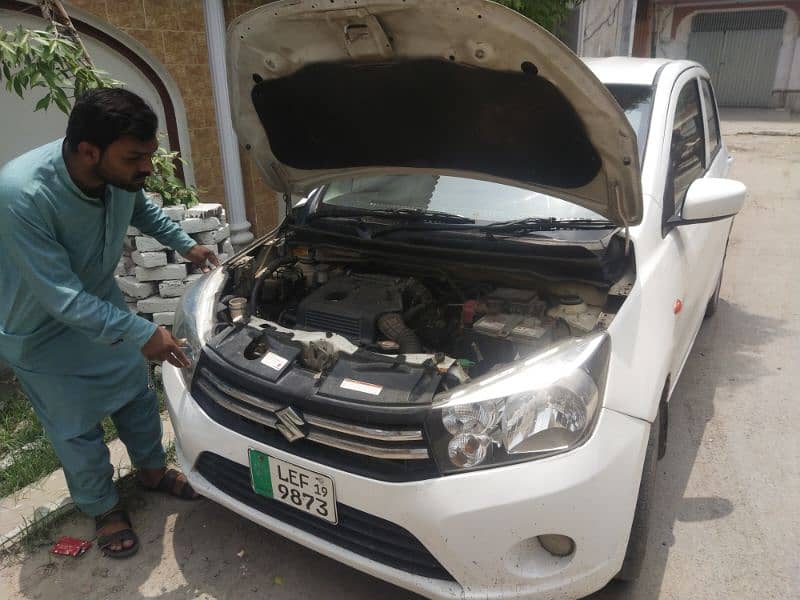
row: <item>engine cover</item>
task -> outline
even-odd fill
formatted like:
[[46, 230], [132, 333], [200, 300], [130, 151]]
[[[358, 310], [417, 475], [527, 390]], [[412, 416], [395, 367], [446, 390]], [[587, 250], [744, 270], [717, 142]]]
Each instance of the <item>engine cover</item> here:
[[307, 330], [333, 332], [341, 335], [353, 341], [368, 344], [374, 343], [377, 338], [377, 318], [386, 313], [401, 312], [403, 308], [401, 284], [400, 280], [392, 277], [376, 275], [356, 275], [352, 274], [334, 279], [318, 288], [301, 301], [298, 306], [296, 326]]

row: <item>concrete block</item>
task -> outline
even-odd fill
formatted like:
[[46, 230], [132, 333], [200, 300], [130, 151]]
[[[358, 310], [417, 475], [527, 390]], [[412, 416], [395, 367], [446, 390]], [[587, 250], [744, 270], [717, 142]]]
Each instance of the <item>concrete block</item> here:
[[163, 207], [163, 200], [160, 194], [156, 193], [149, 192], [145, 192], [145, 194], [148, 199], [159, 207]]
[[174, 322], [175, 312], [174, 311], [168, 312], [153, 313], [153, 321], [156, 325], [171, 326], [175, 323]]
[[157, 295], [138, 301], [137, 306], [139, 312], [150, 314], [169, 312], [174, 312], [180, 302], [180, 298], [163, 298]]
[[159, 295], [164, 298], [180, 297], [186, 291], [186, 285], [183, 280], [167, 280], [159, 283], [158, 290], [159, 288]]
[[136, 279], [141, 282], [148, 282], [168, 280], [183, 279], [187, 274], [186, 265], [180, 264], [169, 264], [169, 265], [153, 268], [135, 267], [135, 273]]
[[117, 283], [123, 294], [129, 298], [138, 300], [152, 296], [155, 292], [156, 288], [155, 284], [137, 280], [137, 277], [126, 276], [126, 277], [117, 277]]
[[131, 225], [129, 225], [126, 232], [126, 235], [135, 237], [143, 235], [141, 231], [137, 228]]
[[211, 217], [218, 217], [223, 209], [221, 204], [215, 203], [200, 203], [187, 209], [186, 214], [187, 218], [194, 218], [205, 219]]
[[168, 252], [168, 262], [171, 264], [184, 264], [189, 262], [182, 256], [177, 251]]
[[146, 236], [140, 236], [135, 238], [136, 249], [142, 252], [155, 252], [167, 249], [168, 248], [152, 237]]
[[174, 221], [180, 221], [184, 218], [186, 210], [184, 205], [176, 205], [178, 206], [164, 207], [162, 210], [167, 217]]
[[180, 223], [185, 232], [189, 234], [193, 234], [207, 231], [211, 231], [219, 228], [221, 224], [217, 217], [211, 217], [207, 218], [189, 218], [185, 219]]
[[[191, 263], [177, 252], [170, 253], [169, 262], [177, 264], [188, 264]], [[206, 245], [200, 244], [212, 251], [216, 254], [219, 254], [219, 249], [217, 245]]]
[[201, 244], [217, 244], [229, 238], [230, 234], [230, 228], [227, 224], [218, 229], [210, 231], [198, 233], [193, 236], [196, 241]]
[[184, 278], [184, 282], [185, 282], [187, 287], [191, 285], [203, 277], [203, 273], [193, 273], [195, 274], [191, 274]]
[[222, 244], [221, 248], [221, 252], [230, 256], [234, 255], [235, 251], [230, 239], [226, 239]]
[[124, 276], [133, 276], [134, 274], [135, 264], [130, 254], [123, 254], [121, 261], [125, 271]]
[[134, 251], [131, 255], [133, 262], [137, 265], [142, 267], [151, 268], [167, 265], [167, 253], [163, 251], [157, 252], [144, 252]]
[[137, 302], [126, 302], [126, 304], [129, 310], [134, 313], [138, 313], [138, 311]]

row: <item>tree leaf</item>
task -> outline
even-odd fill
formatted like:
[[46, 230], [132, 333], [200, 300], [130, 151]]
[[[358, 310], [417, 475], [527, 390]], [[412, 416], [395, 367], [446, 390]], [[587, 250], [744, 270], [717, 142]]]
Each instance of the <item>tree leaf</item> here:
[[51, 95], [47, 93], [47, 95], [40, 99], [35, 106], [34, 111], [43, 110], [47, 110], [51, 101]]
[[57, 87], [52, 90], [53, 100], [58, 108], [63, 112], [68, 115], [70, 112], [71, 105], [63, 89]]

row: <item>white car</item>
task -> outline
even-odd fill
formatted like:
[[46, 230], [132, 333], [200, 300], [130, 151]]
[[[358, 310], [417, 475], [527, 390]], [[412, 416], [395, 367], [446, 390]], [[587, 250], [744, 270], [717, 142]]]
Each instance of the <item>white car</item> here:
[[[284, 192], [288, 214], [284, 223], [189, 289], [176, 318], [175, 335], [188, 339], [195, 367], [181, 371], [165, 365], [164, 379], [180, 463], [197, 491], [258, 524], [347, 565], [430, 598], [575, 598], [594, 592], [614, 577], [636, 578], [645, 554], [648, 511], [654, 499], [655, 462], [665, 452], [668, 403], [699, 328], [717, 305], [728, 233], [745, 197], [744, 185], [724, 178], [729, 166], [708, 74], [698, 63], [618, 58], [581, 61], [551, 35], [511, 10], [483, 0], [339, 1], [294, 0], [270, 4], [239, 17], [229, 29], [230, 84], [237, 134], [271, 186]], [[292, 209], [291, 197], [306, 197]]]

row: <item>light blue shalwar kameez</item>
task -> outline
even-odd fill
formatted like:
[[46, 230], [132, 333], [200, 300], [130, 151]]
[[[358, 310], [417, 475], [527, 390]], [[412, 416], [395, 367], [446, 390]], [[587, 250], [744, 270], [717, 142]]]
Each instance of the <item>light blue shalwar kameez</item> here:
[[62, 139], [18, 157], [0, 168], [0, 357], [13, 368], [63, 465], [72, 498], [83, 511], [94, 517], [112, 508], [118, 500], [112, 481], [113, 471], [100, 422], [110, 414], [137, 468], [159, 468], [165, 465], [156, 395], [148, 388], [147, 367], [140, 350], [157, 329], [155, 325], [129, 311], [113, 275], [121, 256], [126, 229], [130, 224], [184, 255], [196, 243], [139, 191], [135, 193], [107, 185], [103, 200], [83, 194], [71, 179], [62, 156]]

